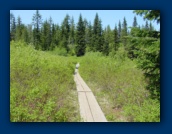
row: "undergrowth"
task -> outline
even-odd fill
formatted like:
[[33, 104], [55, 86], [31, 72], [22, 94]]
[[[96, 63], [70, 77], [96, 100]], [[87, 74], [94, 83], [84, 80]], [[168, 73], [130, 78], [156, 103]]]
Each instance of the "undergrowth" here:
[[75, 65], [75, 61], [62, 56], [53, 55], [46, 52], [38, 51], [33, 48], [33, 46], [26, 44], [22, 42], [15, 42], [11, 41], [10, 44], [10, 120], [13, 122], [61, 122], [78, 121], [80, 120], [78, 107], [78, 103], [76, 89], [75, 84], [73, 80], [73, 73]]
[[107, 56], [107, 58], [100, 53], [93, 53], [91, 52], [86, 54], [86, 56], [80, 58], [80, 70], [79, 68], [80, 73], [83, 78], [93, 91], [102, 109], [105, 114], [107, 119], [110, 121], [131, 122], [135, 121], [136, 122], [160, 122], [160, 104], [158, 100], [153, 100], [150, 98], [150, 94], [145, 88], [147, 84], [142, 71], [138, 69], [135, 61], [132, 61], [125, 56], [125, 54], [121, 54], [121, 52], [117, 53], [114, 57]]
[[87, 52], [85, 56], [79, 58], [74, 56], [66, 57], [66, 52], [62, 49], [57, 48], [53, 51], [45, 52], [35, 50], [33, 47], [22, 42], [11, 42], [10, 45], [10, 120], [13, 122], [52, 122], [59, 121], [63, 122], [74, 121], [80, 121], [79, 110], [76, 88], [73, 78], [74, 69], [77, 62], [81, 63], [80, 64], [79, 72], [85, 81], [91, 89], [96, 97], [108, 121], [123, 122], [160, 122], [160, 104], [159, 100], [151, 99], [149, 91], [145, 88], [147, 85], [147, 81], [144, 77], [143, 72], [137, 68], [136, 62], [129, 59], [126, 56], [125, 50], [121, 48], [117, 53], [111, 53], [110, 56], [104, 56], [100, 53], [92, 52]]

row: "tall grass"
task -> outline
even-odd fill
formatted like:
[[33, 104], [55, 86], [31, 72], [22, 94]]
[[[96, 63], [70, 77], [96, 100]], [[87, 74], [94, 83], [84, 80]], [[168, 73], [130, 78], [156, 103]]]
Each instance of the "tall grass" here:
[[101, 53], [87, 53], [85, 57], [80, 58], [80, 68], [79, 70], [81, 75], [93, 91], [96, 96], [99, 103], [108, 120], [111, 121], [126, 121], [124, 122], [133, 121], [143, 121], [143, 122], [159, 121], [160, 110], [160, 106], [158, 101], [150, 99], [149, 92], [145, 88], [146, 84], [146, 80], [144, 78], [142, 71], [138, 69], [136, 63], [125, 57], [125, 54], [121, 54], [119, 51], [113, 58], [109, 57], [102, 56]]
[[50, 54], [46, 52], [36, 51], [31, 45], [27, 45], [22, 42], [11, 42], [10, 45], [10, 120], [13, 122], [53, 122], [79, 121], [80, 116], [79, 118], [78, 103], [76, 89], [75, 84], [73, 80], [74, 63], [72, 60], [65, 57]]

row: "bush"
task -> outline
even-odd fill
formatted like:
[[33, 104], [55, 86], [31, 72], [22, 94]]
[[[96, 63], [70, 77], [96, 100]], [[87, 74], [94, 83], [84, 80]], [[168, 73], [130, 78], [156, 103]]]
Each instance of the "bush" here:
[[144, 100], [144, 102], [140, 105], [127, 105], [124, 107], [125, 115], [129, 117], [127, 118], [131, 121], [140, 122], [160, 122], [160, 105], [159, 100], [147, 99], [149, 100]]
[[77, 105], [77, 96], [75, 88], [75, 84], [73, 80], [73, 72], [75, 66], [72, 59], [68, 60], [64, 57], [48, 54], [50, 53], [40, 51], [36, 51], [32, 46], [25, 44], [21, 42], [11, 42], [10, 45], [10, 120], [13, 122], [39, 122], [70, 121], [78, 121], [79, 117], [78, 109]]
[[[108, 120], [110, 121], [158, 121], [160, 113], [157, 109], [159, 108], [159, 102], [153, 103], [151, 99], [150, 100], [150, 95], [149, 91], [145, 88], [147, 84], [143, 74], [142, 70], [137, 68], [137, 63], [134, 59], [133, 61], [127, 58], [124, 48], [119, 48], [119, 50], [114, 57], [106, 57], [101, 54], [97, 52], [95, 53], [91, 52], [87, 53], [84, 57], [80, 58], [80, 73], [83, 78], [92, 90]], [[155, 105], [154, 110], [158, 113], [153, 112], [153, 115], [150, 111], [153, 110], [148, 107]], [[137, 110], [140, 110], [142, 108], [144, 113], [139, 115]], [[134, 108], [136, 108], [135, 112], [131, 113]], [[142, 120], [141, 119], [142, 114], [143, 115]], [[147, 113], [147, 117], [145, 116]]]

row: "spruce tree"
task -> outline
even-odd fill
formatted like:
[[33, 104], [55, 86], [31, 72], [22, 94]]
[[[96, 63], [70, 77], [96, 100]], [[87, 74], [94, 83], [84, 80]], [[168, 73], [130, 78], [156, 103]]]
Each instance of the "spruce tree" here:
[[14, 17], [13, 13], [10, 13], [10, 40], [15, 40], [16, 28], [15, 15]]
[[82, 15], [80, 14], [78, 23], [77, 24], [76, 39], [76, 46], [75, 51], [76, 49], [76, 54], [77, 56], [81, 56], [85, 54], [86, 45], [85, 38], [85, 29], [84, 22], [82, 18]]
[[149, 29], [150, 31], [154, 31], [154, 26], [153, 28], [151, 21], [149, 24]]
[[119, 42], [118, 34], [118, 30], [116, 25], [115, 24], [114, 35], [114, 47], [115, 51], [117, 51]]
[[22, 30], [22, 24], [21, 17], [19, 15], [17, 19], [16, 33], [16, 40], [21, 40]]
[[94, 50], [93, 49], [93, 39], [92, 35], [93, 37], [93, 32], [91, 22], [88, 23], [87, 33], [87, 37], [86, 41], [89, 52], [90, 51]]
[[102, 33], [103, 41], [102, 53], [107, 56], [109, 53], [109, 39], [107, 38], [108, 34], [106, 33], [108, 33], [106, 27], [105, 29]]
[[149, 30], [149, 26], [148, 21], [146, 21], [145, 28], [147, 30]]
[[121, 38], [123, 44], [126, 48], [127, 41], [126, 40], [126, 36], [128, 35], [127, 22], [124, 16], [123, 24], [122, 25]]
[[36, 10], [36, 12], [33, 16], [32, 20], [33, 22], [32, 23], [34, 27], [33, 32], [33, 42], [36, 49], [39, 49], [40, 47], [41, 38], [40, 40], [41, 36], [40, 29], [42, 22], [42, 18], [39, 12], [39, 10]]
[[50, 33], [50, 23], [46, 20], [43, 24], [41, 31], [41, 46], [42, 50], [45, 50], [43, 51], [48, 50], [50, 49], [51, 42]]
[[118, 28], [118, 38], [120, 42], [121, 36], [121, 31], [122, 27], [121, 29], [121, 23], [119, 19]]
[[97, 12], [94, 20], [93, 31], [93, 43], [94, 47], [93, 45], [94, 51], [100, 51], [101, 53], [102, 49], [102, 44], [103, 46], [102, 39], [103, 39], [102, 36], [102, 27], [101, 20], [100, 20], [98, 15]]
[[69, 43], [69, 39], [70, 29], [70, 16], [67, 14], [64, 19], [61, 26], [61, 37], [62, 41], [61, 45], [63, 46], [60, 46], [65, 48], [68, 53], [69, 49], [69, 46], [68, 48]]
[[71, 45], [72, 43], [72, 46], [75, 42], [75, 27], [74, 18], [72, 16], [70, 23], [71, 24], [70, 27], [70, 33], [69, 38], [70, 36], [70, 41], [69, 41]]
[[136, 16], [134, 16], [133, 27], [137, 27], [137, 25], [138, 25]]
[[21, 40], [22, 40], [27, 43], [29, 43], [29, 35], [28, 31], [27, 26], [26, 27], [23, 23], [21, 26]]

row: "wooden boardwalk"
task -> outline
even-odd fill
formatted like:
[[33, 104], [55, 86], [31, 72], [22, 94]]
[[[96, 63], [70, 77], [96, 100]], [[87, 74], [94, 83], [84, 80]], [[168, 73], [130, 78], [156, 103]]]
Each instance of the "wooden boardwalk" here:
[[84, 81], [81, 77], [77, 69], [75, 71], [74, 80], [76, 83], [76, 84], [78, 95], [79, 104], [80, 108], [80, 112], [81, 118], [82, 118], [84, 122], [107, 122], [107, 121], [98, 103], [97, 103], [96, 99], [91, 90]]

